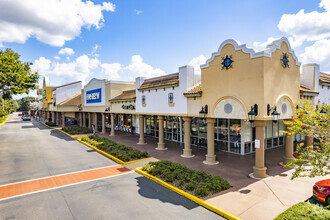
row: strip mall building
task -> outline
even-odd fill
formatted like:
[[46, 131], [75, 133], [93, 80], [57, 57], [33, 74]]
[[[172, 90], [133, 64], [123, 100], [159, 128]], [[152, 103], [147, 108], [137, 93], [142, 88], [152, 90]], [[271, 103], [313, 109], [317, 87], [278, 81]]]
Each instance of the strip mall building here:
[[[165, 140], [178, 142], [183, 144], [184, 148], [181, 156], [193, 160], [192, 144], [205, 149], [206, 154], [204, 163], [210, 165], [216, 165], [221, 158], [216, 158], [215, 151], [221, 150], [230, 153], [243, 155], [255, 153], [255, 166], [253, 166], [253, 177], [262, 178], [267, 176], [265, 164], [265, 150], [285, 145], [284, 163], [292, 159], [294, 138], [281, 132], [287, 129], [283, 121], [291, 119], [297, 104], [303, 98], [308, 98], [314, 101], [320, 93], [317, 86], [328, 86], [322, 93], [322, 101], [329, 103], [329, 93], [330, 79], [329, 75], [317, 72], [320, 68], [315, 64], [314, 69], [309, 66], [304, 66], [306, 71], [301, 84], [300, 64], [287, 39], [283, 37], [269, 45], [264, 51], [256, 52], [252, 49], [233, 40], [227, 40], [222, 43], [219, 48], [201, 67], [201, 75], [195, 75], [193, 66], [184, 66], [179, 68], [177, 73], [149, 79], [138, 77], [135, 82], [125, 82], [93, 79], [82, 88], [81, 82], [50, 88], [44, 83], [43, 92], [44, 100], [40, 115], [59, 124], [64, 126], [68, 119], [77, 124], [88, 127], [94, 124], [98, 132], [107, 133], [112, 136], [118, 132], [139, 133], [138, 144], [145, 144], [145, 136], [152, 136], [158, 139], [157, 150], [166, 150]], [[310, 78], [308, 74], [312, 75], [313, 83], [309, 83]], [[276, 123], [273, 122], [273, 117], [279, 117]], [[249, 120], [249, 116], [254, 118], [253, 124]], [[296, 137], [301, 141], [302, 137]]]

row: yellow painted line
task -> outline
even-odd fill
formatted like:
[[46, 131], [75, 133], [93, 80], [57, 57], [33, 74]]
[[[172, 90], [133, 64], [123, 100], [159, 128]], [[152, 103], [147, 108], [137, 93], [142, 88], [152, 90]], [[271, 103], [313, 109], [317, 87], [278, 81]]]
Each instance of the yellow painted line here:
[[241, 218], [235, 216], [221, 209], [220, 209], [213, 205], [201, 199], [186, 192], [167, 183], [151, 175], [146, 172], [142, 171], [141, 166], [140, 168], [136, 168], [135, 171], [136, 172], [156, 182], [185, 197], [202, 206], [226, 218], [230, 220], [241, 220]]
[[9, 117], [9, 115], [5, 116], [5, 117], [4, 121], [0, 123], [0, 125], [2, 125], [6, 122]]
[[[120, 164], [124, 165], [140, 161], [148, 159], [149, 159], [152, 157], [144, 158], [137, 160], [125, 162], [105, 152], [90, 144], [79, 139], [76, 139], [75, 137], [64, 131], [59, 128], [53, 128], [41, 122], [43, 124], [49, 128], [57, 130], [67, 135], [72, 138], [89, 147], [105, 156]], [[83, 134], [82, 136], [84, 136]]]

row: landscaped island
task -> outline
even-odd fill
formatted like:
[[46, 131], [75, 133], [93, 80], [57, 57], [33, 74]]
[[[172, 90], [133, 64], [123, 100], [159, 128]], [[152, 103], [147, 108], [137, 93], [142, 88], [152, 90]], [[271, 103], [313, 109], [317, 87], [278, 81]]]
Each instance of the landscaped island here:
[[107, 153], [125, 162], [136, 160], [149, 157], [147, 152], [142, 152], [140, 151], [127, 146], [116, 143], [106, 138], [95, 135], [96, 136], [84, 136], [82, 137], [82, 141], [84, 141]]
[[62, 130], [72, 135], [80, 134], [84, 134], [93, 133], [93, 130], [89, 128], [77, 126], [78, 125], [74, 125], [70, 126], [62, 128]]
[[164, 181], [189, 193], [197, 196], [201, 198], [230, 188], [229, 182], [222, 178], [218, 176], [213, 176], [203, 171], [192, 170], [181, 164], [175, 163], [168, 161], [159, 161], [155, 162], [150, 162], [142, 167], [142, 170]]

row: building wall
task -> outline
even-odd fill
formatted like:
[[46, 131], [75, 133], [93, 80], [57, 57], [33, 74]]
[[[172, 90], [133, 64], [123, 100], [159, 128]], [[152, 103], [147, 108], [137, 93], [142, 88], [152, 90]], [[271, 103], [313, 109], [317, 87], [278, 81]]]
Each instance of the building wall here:
[[[258, 107], [258, 115], [255, 119], [271, 119], [267, 115], [267, 103], [274, 107], [281, 98], [289, 99], [291, 104], [299, 100], [299, 91], [300, 81], [299, 64], [296, 60], [293, 52], [288, 46], [288, 40], [283, 38], [278, 42], [270, 47], [268, 52], [257, 53], [243, 45], [239, 45], [235, 40], [228, 40], [223, 42], [220, 46], [218, 52], [214, 53], [210, 59], [202, 67], [202, 105], [208, 105], [209, 109], [208, 117], [213, 117], [216, 109], [217, 117], [224, 118], [228, 118], [225, 114], [220, 112], [226, 112], [218, 106], [224, 99], [229, 104], [233, 102], [231, 114], [238, 115], [242, 119], [247, 119], [250, 107], [257, 103]], [[290, 68], [283, 68], [280, 60], [284, 52], [289, 54]], [[222, 68], [223, 59], [227, 56], [232, 56], [233, 63], [230, 69]], [[294, 105], [288, 106], [294, 109]], [[244, 114], [240, 113], [243, 109]]]
[[201, 101], [202, 101], [201, 97], [187, 97], [187, 110], [188, 108], [187, 114], [191, 116], [198, 117], [199, 117], [199, 113], [201, 110], [201, 105], [202, 107]]
[[309, 89], [319, 92], [320, 93], [311, 100], [316, 104], [317, 104], [319, 99], [321, 103], [325, 102], [324, 103], [330, 104], [330, 87], [325, 85], [323, 85], [323, 89], [319, 81], [320, 77], [320, 67], [318, 64], [312, 63], [314, 64], [306, 64], [302, 65], [301, 81], [301, 85]]
[[57, 88], [52, 92], [55, 94], [56, 94], [56, 104], [58, 104], [72, 97], [81, 93], [82, 85], [82, 83], [80, 82], [79, 82], [69, 85]]
[[[179, 85], [172, 87], [163, 87], [155, 89], [154, 88], [140, 91], [138, 89], [142, 84], [144, 82], [145, 78], [140, 77], [136, 79], [136, 112], [144, 114], [158, 114], [156, 113], [173, 115], [182, 114], [187, 114], [188, 110], [187, 106], [187, 98], [182, 94], [193, 87], [196, 82], [194, 74], [194, 67], [190, 66], [179, 67]], [[169, 104], [168, 99], [169, 93], [173, 93], [174, 100], [172, 104]], [[142, 98], [143, 94], [146, 98], [146, 104], [144, 107], [142, 104]]]
[[[115, 102], [111, 103], [110, 108], [111, 113], [115, 113], [130, 114], [136, 114], [136, 105], [135, 101], [117, 101], [119, 102]], [[123, 105], [127, 106], [132, 105], [134, 106], [134, 108], [133, 110], [129, 109], [123, 109], [122, 107]]]

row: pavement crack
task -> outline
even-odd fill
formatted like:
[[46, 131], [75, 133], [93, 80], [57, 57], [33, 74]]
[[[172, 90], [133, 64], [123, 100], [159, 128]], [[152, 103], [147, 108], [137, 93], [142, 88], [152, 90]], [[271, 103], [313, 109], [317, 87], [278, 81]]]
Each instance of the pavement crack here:
[[70, 212], [70, 214], [71, 214], [73, 219], [76, 220], [75, 216], [73, 214], [71, 208], [70, 210], [70, 206], [69, 206], [66, 198], [62, 191], [63, 190], [59, 190], [68, 208]]
[[280, 199], [274, 192], [270, 187], [265, 181], [263, 181], [265, 184], [273, 194], [285, 208], [285, 204], [283, 204], [283, 203]]

